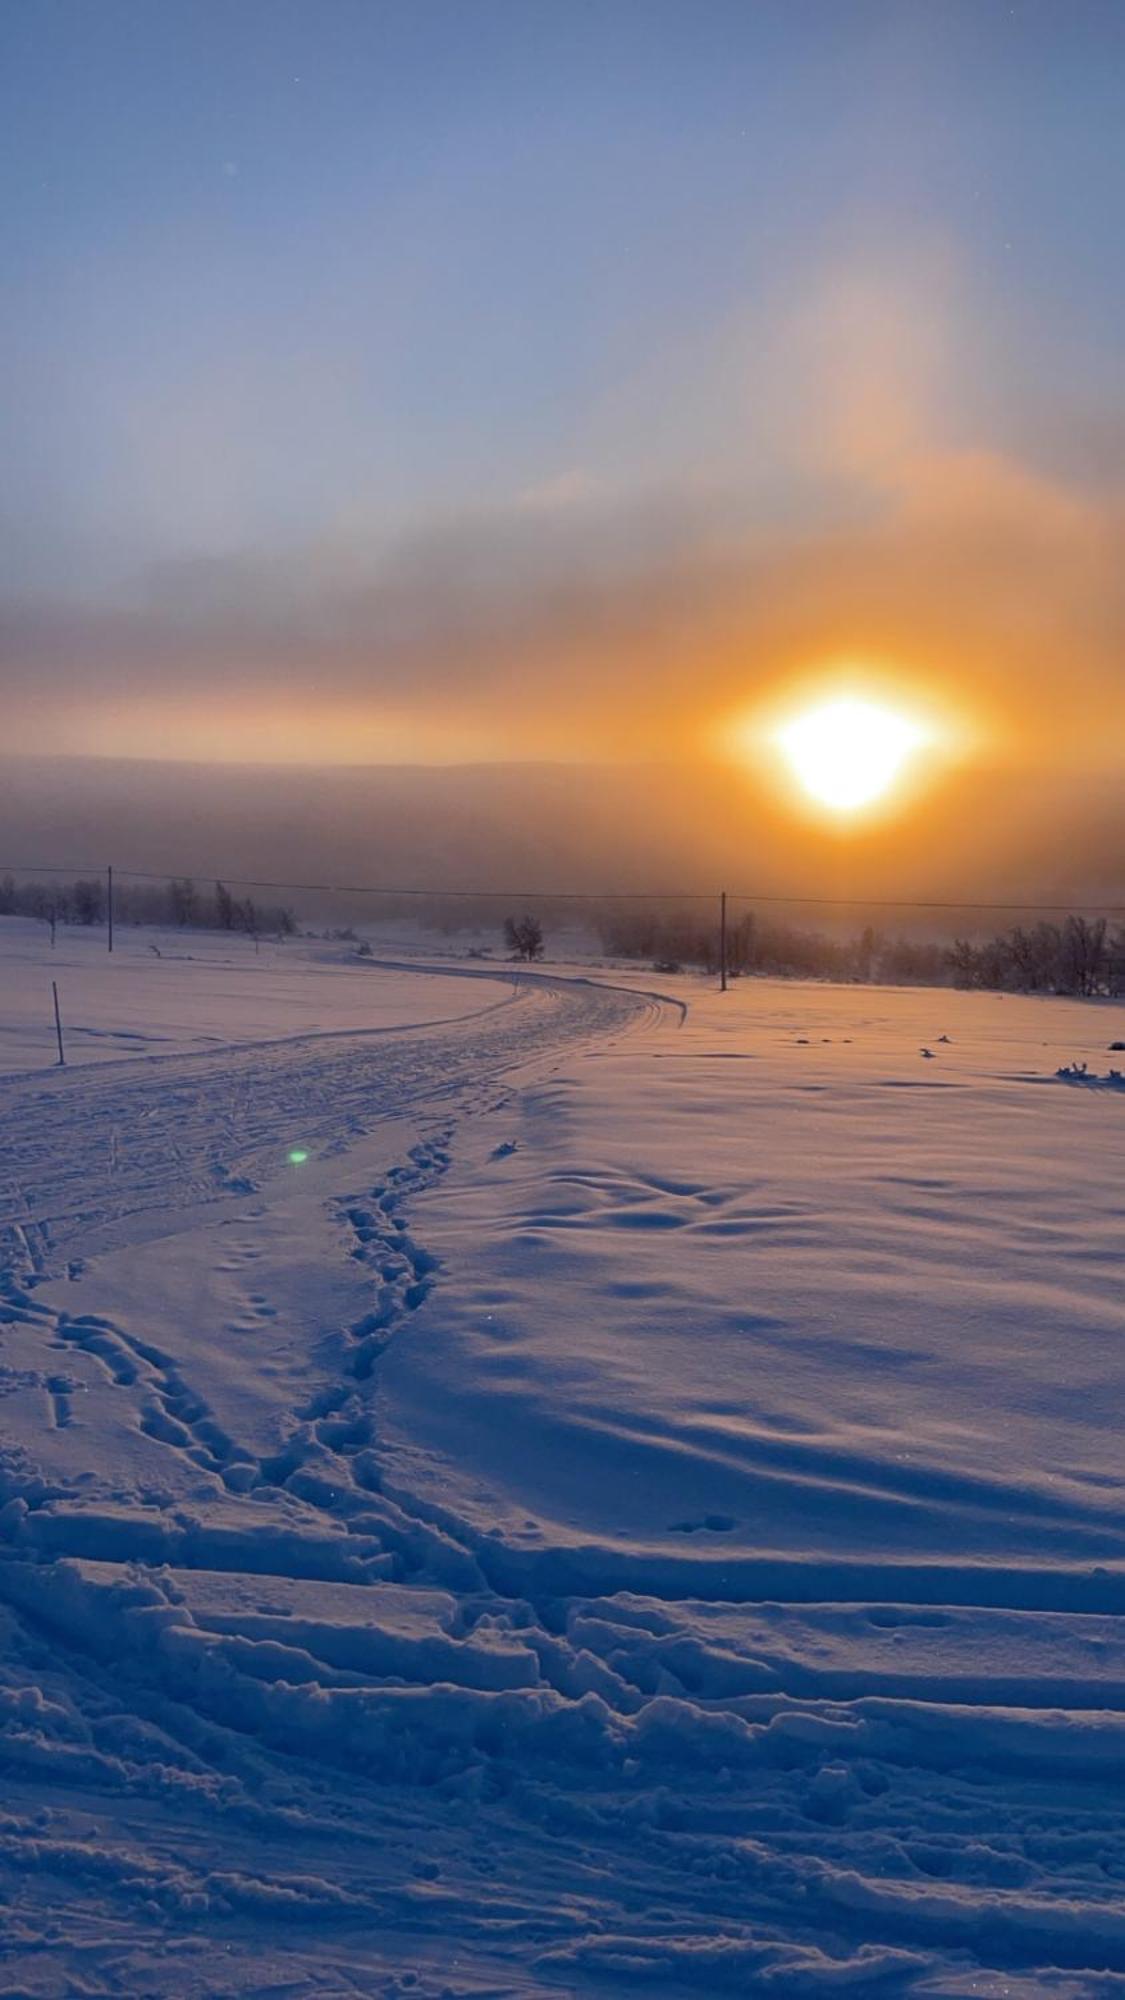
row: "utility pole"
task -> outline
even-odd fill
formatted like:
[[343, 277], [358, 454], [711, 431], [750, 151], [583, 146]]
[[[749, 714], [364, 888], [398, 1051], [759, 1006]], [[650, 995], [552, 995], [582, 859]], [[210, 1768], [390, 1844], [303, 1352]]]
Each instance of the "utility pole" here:
[[725, 993], [728, 987], [727, 972], [727, 892], [723, 890], [720, 896], [720, 983], [721, 991]]
[[107, 868], [107, 919], [108, 927], [107, 948], [109, 953], [113, 953], [114, 945], [114, 916], [113, 893], [113, 868], [111, 864]]
[[58, 1050], [58, 1060], [59, 1066], [65, 1066], [65, 1059], [57, 983], [52, 980], [52, 989], [54, 1008], [54, 1013]]

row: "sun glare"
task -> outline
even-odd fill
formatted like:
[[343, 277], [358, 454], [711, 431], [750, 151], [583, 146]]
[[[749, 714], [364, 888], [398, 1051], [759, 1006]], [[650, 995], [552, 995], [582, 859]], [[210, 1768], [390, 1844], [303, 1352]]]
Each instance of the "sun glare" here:
[[913, 755], [925, 743], [926, 733], [915, 721], [878, 703], [856, 698], [838, 698], [805, 711], [776, 730], [775, 740], [801, 788], [817, 803], [841, 814], [853, 813], [877, 802], [891, 790]]

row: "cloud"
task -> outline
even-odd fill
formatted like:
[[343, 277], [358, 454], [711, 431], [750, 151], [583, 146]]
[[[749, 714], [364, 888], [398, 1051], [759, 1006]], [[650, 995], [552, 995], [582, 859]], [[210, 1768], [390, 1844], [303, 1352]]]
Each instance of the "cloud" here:
[[[0, 603], [8, 748], [261, 758], [675, 757], [706, 755], [717, 717], [805, 681], [842, 656], [867, 659], [969, 721], [997, 761], [1026, 765], [1046, 757], [1076, 774], [1114, 756], [1124, 717], [1125, 589], [1117, 553], [1125, 523], [1122, 441], [1110, 420], [1096, 464], [1081, 452], [1065, 474], [966, 422], [966, 382], [980, 390], [966, 328], [973, 323], [951, 247], [935, 238], [892, 254], [841, 249], [810, 277], [758, 306], [739, 306], [641, 369], [566, 466], [496, 499], [389, 533], [338, 527], [293, 543], [147, 565], [111, 606], [54, 598]], [[667, 430], [683, 436], [674, 472], [660, 462]], [[646, 466], [641, 433], [661, 430]]]
[[9, 604], [0, 619], [10, 747], [83, 746], [101, 708], [112, 709], [116, 741], [139, 754], [152, 748], [161, 708], [228, 717], [242, 756], [256, 755], [254, 733], [266, 722], [272, 749], [316, 720], [322, 749], [368, 718], [368, 755], [377, 750], [381, 717], [409, 721], [410, 754], [423, 754], [428, 731], [449, 755], [461, 731], [474, 756], [681, 754], [701, 740], [712, 715], [843, 653], [865, 655], [940, 689], [949, 702], [987, 715], [999, 735], [1029, 754], [1051, 742], [1057, 754], [1101, 756], [1111, 721], [1121, 721], [1125, 599], [1116, 555], [1125, 518], [1122, 496], [1064, 487], [994, 453], [901, 452], [873, 511], [815, 531], [761, 530], [734, 495], [640, 497], [630, 506], [576, 494], [563, 504], [483, 510], [408, 534], [384, 552], [318, 545], [288, 555], [166, 565], [146, 575], [129, 604], [116, 611]]

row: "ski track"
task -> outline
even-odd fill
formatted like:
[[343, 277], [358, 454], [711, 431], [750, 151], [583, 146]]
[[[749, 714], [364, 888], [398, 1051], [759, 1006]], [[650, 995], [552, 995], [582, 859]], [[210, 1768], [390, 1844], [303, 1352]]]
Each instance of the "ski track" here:
[[[814, 1575], [797, 1603], [693, 1603], [600, 1587], [597, 1575], [542, 1576], [463, 1524], [384, 1491], [376, 1410], [380, 1357], [447, 1280], [411, 1227], [413, 1207], [447, 1172], [461, 1122], [501, 1103], [516, 1070], [547, 1065], [576, 1044], [643, 1029], [663, 1012], [658, 999], [542, 977], [485, 1019], [374, 1040], [352, 1035], [5, 1081], [0, 1352], [18, 1334], [24, 1374], [5, 1364], [3, 1388], [41, 1383], [47, 1426], [67, 1431], [88, 1369], [142, 1435], [196, 1482], [192, 1505], [98, 1491], [95, 1466], [47, 1479], [24, 1448], [4, 1450], [0, 1521], [1, 1940], [9, 1995], [533, 1995], [632, 1991], [1067, 1996], [1125, 1993], [1124, 1681], [1099, 1663], [1116, 1644], [1116, 1618], [1012, 1607], [973, 1621], [959, 1602], [821, 1603]], [[224, 1254], [251, 1263], [255, 1212], [294, 1137], [339, 1175], [325, 1202], [341, 1257], [360, 1271], [370, 1303], [341, 1333], [338, 1373], [296, 1407], [285, 1447], [265, 1455], [220, 1423], [189, 1361], [131, 1324], [47, 1302], [91, 1257], [176, 1231], [209, 1210], [247, 1224]], [[928, 1624], [966, 1642], [962, 1670], [832, 1664], [829, 1641], [874, 1628], [909, 1633]], [[419, 1136], [384, 1173], [356, 1182], [350, 1155], [382, 1120], [409, 1113]], [[1026, 1681], [989, 1665], [1055, 1633], [1067, 1659], [1086, 1646], [1091, 1670]], [[711, 1518], [679, 1524], [686, 1535], [722, 1531]]]
[[151, 1230], [202, 1201], [253, 1193], [261, 1176], [275, 1170], [291, 1142], [341, 1152], [395, 1111], [461, 1094], [580, 1031], [595, 1033], [618, 1022], [627, 1010], [643, 1013], [658, 1003], [630, 1000], [619, 992], [529, 980], [518, 983], [519, 1005], [492, 1010], [486, 1023], [474, 1016], [469, 1039], [456, 1023], [397, 1036], [391, 1034], [318, 1036], [229, 1050], [217, 1057], [152, 1058], [107, 1065], [79, 1076], [46, 1072], [0, 1080], [0, 1110], [5, 1132], [5, 1172], [0, 1188], [0, 1251], [6, 1264], [36, 1269], [79, 1234], [86, 1251], [135, 1237], [138, 1218]]

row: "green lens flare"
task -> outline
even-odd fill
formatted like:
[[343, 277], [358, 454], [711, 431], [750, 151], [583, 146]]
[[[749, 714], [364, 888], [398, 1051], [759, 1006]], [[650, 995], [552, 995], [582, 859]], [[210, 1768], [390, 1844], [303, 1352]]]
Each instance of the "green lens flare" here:
[[289, 1163], [296, 1165], [304, 1164], [307, 1161], [309, 1156], [307, 1151], [302, 1148], [298, 1147], [290, 1150], [288, 1156]]

